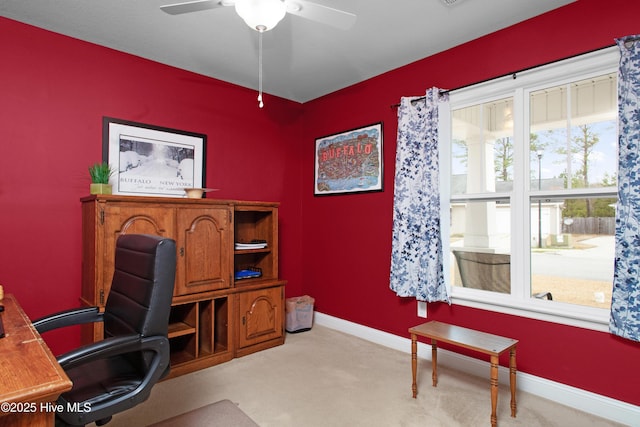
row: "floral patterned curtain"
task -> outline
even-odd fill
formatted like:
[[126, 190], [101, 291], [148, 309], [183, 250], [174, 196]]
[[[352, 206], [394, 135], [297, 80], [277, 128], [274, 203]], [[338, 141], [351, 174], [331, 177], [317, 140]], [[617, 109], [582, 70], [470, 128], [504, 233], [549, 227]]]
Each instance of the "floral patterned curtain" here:
[[450, 301], [444, 281], [442, 243], [440, 232], [440, 205], [438, 139], [438, 106], [442, 103], [448, 103], [448, 95], [436, 88], [428, 89], [425, 98], [402, 98], [398, 113], [398, 126], [395, 181], [390, 282], [390, 288], [402, 297], [413, 297], [421, 301]]
[[618, 194], [619, 198], [616, 211], [615, 262], [610, 325], [610, 331], [614, 334], [636, 341], [640, 341], [640, 163], [640, 35], [621, 38], [616, 40], [620, 53], [620, 64], [618, 73], [619, 149]]

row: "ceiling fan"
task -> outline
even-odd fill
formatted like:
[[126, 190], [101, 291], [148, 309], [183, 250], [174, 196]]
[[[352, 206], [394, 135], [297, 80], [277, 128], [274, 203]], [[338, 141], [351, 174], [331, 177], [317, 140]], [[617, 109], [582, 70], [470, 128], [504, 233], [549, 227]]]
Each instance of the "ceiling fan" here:
[[352, 27], [357, 19], [355, 14], [304, 0], [196, 0], [162, 6], [159, 8], [168, 14], [176, 15], [218, 8], [228, 6], [235, 6], [236, 13], [241, 17], [250, 28], [260, 33], [259, 44], [259, 90], [258, 99], [259, 107], [263, 108], [262, 93], [262, 33], [273, 29], [284, 17], [288, 13], [341, 29], [346, 30]]
[[229, 6], [235, 6], [236, 11], [252, 29], [261, 32], [273, 29], [282, 18], [288, 13], [345, 30], [350, 28], [356, 22], [356, 15], [352, 13], [304, 0], [196, 0], [167, 5], [159, 7], [166, 13], [174, 15], [195, 12]]

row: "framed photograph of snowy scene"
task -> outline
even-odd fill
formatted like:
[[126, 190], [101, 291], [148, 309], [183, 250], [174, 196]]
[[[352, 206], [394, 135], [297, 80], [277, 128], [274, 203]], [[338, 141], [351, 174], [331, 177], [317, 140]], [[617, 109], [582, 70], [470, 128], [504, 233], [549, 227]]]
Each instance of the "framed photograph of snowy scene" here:
[[382, 122], [319, 138], [315, 142], [315, 166], [314, 195], [330, 195], [376, 191], [383, 191], [383, 135]]
[[185, 197], [185, 188], [203, 188], [205, 184], [205, 165], [206, 135], [112, 118], [103, 117], [103, 160], [108, 162], [115, 172], [109, 181], [113, 186], [113, 194], [168, 197]]

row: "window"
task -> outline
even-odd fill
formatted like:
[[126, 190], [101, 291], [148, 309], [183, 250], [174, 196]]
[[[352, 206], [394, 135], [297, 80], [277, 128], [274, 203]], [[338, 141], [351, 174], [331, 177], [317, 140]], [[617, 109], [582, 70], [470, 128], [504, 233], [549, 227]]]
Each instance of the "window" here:
[[442, 148], [443, 211], [450, 216], [442, 238], [450, 256], [445, 258], [445, 276], [455, 303], [603, 330], [608, 323], [614, 263], [615, 206], [617, 202], [617, 51], [611, 48], [519, 73], [515, 78], [501, 78], [452, 92], [450, 96], [450, 129]]

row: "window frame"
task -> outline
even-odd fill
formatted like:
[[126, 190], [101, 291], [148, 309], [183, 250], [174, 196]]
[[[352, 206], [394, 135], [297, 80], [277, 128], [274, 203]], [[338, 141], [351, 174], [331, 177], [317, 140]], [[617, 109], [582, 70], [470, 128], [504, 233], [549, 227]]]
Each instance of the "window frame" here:
[[[490, 193], [451, 195], [451, 149], [452, 141], [451, 118], [454, 110], [513, 96], [514, 132], [514, 146], [522, 146], [529, 137], [529, 92], [618, 71], [619, 53], [614, 46], [480, 83], [450, 92], [449, 104], [440, 109], [440, 134], [442, 143], [439, 147], [441, 195], [441, 217], [446, 220], [441, 221], [443, 253], [450, 254], [450, 204], [458, 202], [508, 199], [511, 204], [511, 230], [531, 230], [530, 203], [538, 196], [549, 196], [552, 191], [541, 191], [530, 189], [526, 178], [530, 171], [529, 152], [524, 149], [514, 150], [514, 169], [524, 171], [514, 176], [512, 192], [508, 193]], [[452, 286], [450, 274], [451, 261], [449, 256], [443, 256], [443, 263], [445, 283], [453, 304], [601, 331], [608, 331], [610, 311], [606, 309], [532, 298], [529, 290], [530, 280], [512, 280], [511, 294], [506, 294]], [[527, 259], [530, 249], [530, 241], [511, 232], [511, 278], [529, 278], [531, 264]], [[578, 193], [587, 197], [612, 193], [599, 188], [584, 188]], [[566, 189], [556, 195], [566, 195]]]

